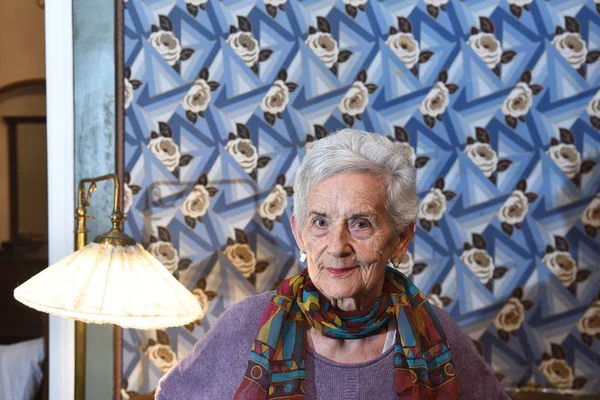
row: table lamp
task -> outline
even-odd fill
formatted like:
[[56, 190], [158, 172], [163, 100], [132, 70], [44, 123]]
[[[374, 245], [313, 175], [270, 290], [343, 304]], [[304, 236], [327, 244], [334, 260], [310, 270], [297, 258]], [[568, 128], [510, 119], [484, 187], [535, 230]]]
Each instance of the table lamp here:
[[[79, 182], [76, 237], [76, 251], [40, 272], [14, 290], [14, 298], [24, 304], [39, 311], [76, 320], [75, 345], [75, 400], [85, 399], [85, 323], [112, 324], [125, 328], [146, 329], [157, 329], [185, 325], [197, 320], [204, 313], [196, 298], [154, 257], [121, 230], [124, 217], [119, 207], [120, 183], [115, 173], [98, 177], [83, 179]], [[85, 214], [97, 182], [109, 179], [114, 181], [114, 206], [111, 216], [112, 228], [86, 245], [87, 239], [86, 220], [94, 218]], [[85, 186], [90, 183], [86, 197]]]

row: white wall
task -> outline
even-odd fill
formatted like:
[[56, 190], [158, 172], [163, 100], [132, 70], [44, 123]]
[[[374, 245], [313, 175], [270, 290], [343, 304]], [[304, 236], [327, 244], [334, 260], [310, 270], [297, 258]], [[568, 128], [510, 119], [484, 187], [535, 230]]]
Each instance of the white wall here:
[[[44, 11], [37, 6], [35, 0], [0, 0], [0, 33], [2, 33], [2, 40], [0, 40], [0, 88], [12, 82], [30, 79], [41, 78], [45, 77], [44, 60]], [[47, 3], [57, 3], [61, 1], [50, 1]]]
[[[46, 51], [48, 55], [46, 62], [47, 96], [48, 187], [49, 233], [49, 263], [55, 262], [72, 252], [74, 245], [74, 193], [75, 185], [74, 181], [73, 76], [73, 35], [72, 0], [46, 1]], [[72, 399], [74, 395], [74, 325], [72, 321], [51, 316], [49, 326], [49, 400], [57, 400]]]

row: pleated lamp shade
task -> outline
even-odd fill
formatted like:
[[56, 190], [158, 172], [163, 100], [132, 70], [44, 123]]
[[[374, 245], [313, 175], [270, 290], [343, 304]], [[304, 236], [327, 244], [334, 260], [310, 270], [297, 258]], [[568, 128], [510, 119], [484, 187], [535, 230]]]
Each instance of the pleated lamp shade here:
[[17, 300], [34, 309], [54, 315], [78, 320], [88, 323], [102, 323], [118, 325], [125, 328], [148, 329], [159, 329], [188, 324], [204, 316], [205, 312], [194, 295], [169, 273], [163, 265], [140, 245], [122, 245], [91, 243], [80, 250], [66, 257], [42, 271], [15, 289], [14, 296]]

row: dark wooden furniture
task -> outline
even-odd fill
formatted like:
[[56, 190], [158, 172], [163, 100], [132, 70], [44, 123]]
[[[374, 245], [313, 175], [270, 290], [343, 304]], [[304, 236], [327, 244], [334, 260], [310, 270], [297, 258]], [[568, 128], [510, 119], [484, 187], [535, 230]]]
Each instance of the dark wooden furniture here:
[[41, 389], [35, 400], [47, 400], [48, 370], [48, 315], [32, 309], [15, 300], [13, 296], [13, 289], [48, 266], [47, 247], [44, 243], [17, 243], [11, 242], [2, 244], [0, 251], [0, 344], [11, 344], [41, 337], [45, 338], [45, 348], [46, 360], [43, 367], [44, 376]]

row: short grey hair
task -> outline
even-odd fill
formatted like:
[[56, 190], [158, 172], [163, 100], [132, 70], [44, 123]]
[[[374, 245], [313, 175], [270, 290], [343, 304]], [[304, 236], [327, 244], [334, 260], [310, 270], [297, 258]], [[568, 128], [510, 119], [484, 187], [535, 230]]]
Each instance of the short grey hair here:
[[313, 146], [307, 153], [297, 170], [294, 185], [294, 213], [302, 226], [306, 222], [308, 196], [312, 188], [321, 181], [338, 174], [352, 172], [359, 172], [369, 174], [380, 180], [383, 188], [387, 190], [387, 198], [385, 206], [390, 224], [394, 233], [398, 234], [404, 231], [416, 218], [418, 210], [418, 197], [416, 193], [416, 173], [411, 158], [410, 150], [404, 145], [392, 142], [384, 135], [346, 128], [314, 142]]

